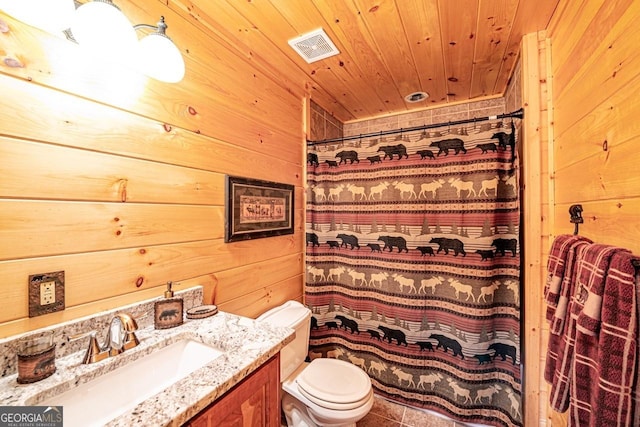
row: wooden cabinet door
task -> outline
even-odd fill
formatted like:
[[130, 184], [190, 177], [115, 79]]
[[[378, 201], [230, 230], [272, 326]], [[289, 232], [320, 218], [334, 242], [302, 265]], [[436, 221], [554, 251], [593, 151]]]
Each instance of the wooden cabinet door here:
[[279, 354], [277, 354], [240, 383], [230, 390], [204, 410], [189, 421], [185, 426], [196, 427], [280, 427], [280, 395]]

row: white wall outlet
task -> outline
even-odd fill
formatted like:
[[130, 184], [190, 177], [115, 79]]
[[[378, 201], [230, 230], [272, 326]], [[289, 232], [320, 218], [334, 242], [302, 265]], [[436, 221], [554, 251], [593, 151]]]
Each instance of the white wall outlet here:
[[55, 303], [55, 281], [49, 281], [40, 283], [40, 305], [46, 305]]

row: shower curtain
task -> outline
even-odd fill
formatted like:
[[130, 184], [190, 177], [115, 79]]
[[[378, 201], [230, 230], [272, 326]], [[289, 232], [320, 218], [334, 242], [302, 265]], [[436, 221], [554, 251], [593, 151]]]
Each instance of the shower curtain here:
[[455, 420], [499, 426], [521, 426], [520, 281], [520, 222], [515, 129], [520, 121], [513, 119], [431, 129], [385, 137], [365, 138], [308, 147], [305, 302], [312, 312], [309, 358], [332, 357], [348, 361], [370, 374], [376, 394], [402, 403], [439, 412]]

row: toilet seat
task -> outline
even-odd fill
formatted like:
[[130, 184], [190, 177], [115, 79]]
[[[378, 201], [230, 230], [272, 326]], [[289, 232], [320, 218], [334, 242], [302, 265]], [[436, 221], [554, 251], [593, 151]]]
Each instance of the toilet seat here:
[[369, 399], [372, 391], [370, 379], [366, 373], [354, 365], [342, 360], [326, 358], [313, 359], [296, 378], [297, 387], [300, 393], [310, 401], [321, 407], [334, 410], [348, 410], [360, 407]]

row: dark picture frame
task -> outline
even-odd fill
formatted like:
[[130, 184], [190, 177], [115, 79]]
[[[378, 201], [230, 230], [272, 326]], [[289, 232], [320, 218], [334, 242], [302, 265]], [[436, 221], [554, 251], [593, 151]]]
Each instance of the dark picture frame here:
[[225, 185], [226, 199], [225, 222], [225, 242], [231, 242], [282, 235], [293, 234], [294, 230], [294, 186], [275, 182], [231, 176], [227, 175]]

